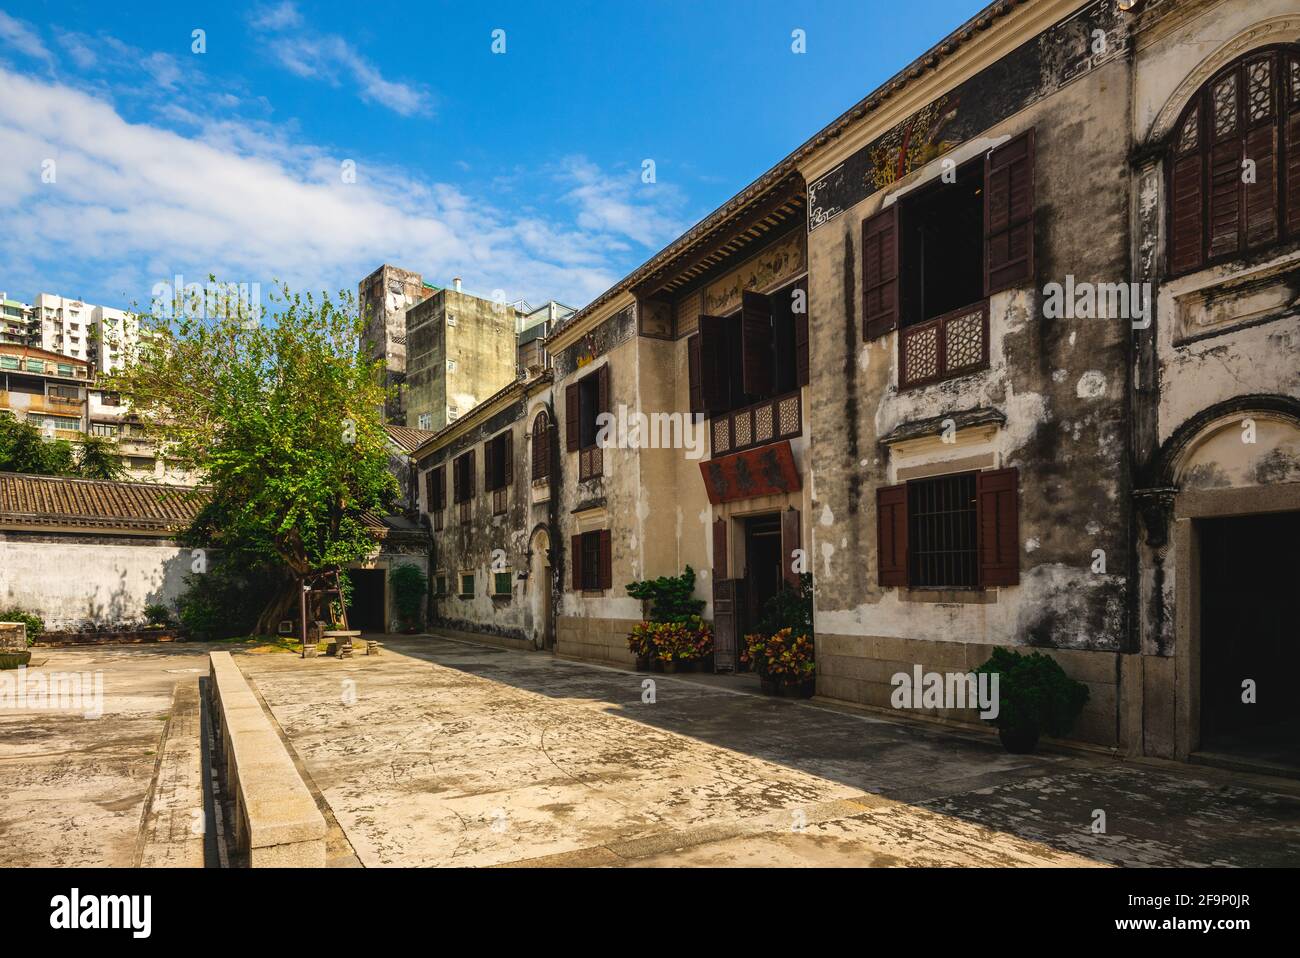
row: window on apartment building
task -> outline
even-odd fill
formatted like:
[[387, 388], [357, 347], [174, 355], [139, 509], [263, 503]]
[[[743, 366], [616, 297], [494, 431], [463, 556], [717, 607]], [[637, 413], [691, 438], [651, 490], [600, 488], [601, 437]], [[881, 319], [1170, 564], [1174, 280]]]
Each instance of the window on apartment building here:
[[432, 417], [431, 413], [423, 413], [418, 416], [417, 425], [420, 430], [432, 430]]
[[1255, 49], [1220, 70], [1196, 93], [1175, 125], [1166, 163], [1169, 273], [1179, 275], [1285, 241], [1300, 239], [1300, 46], [1292, 44]]
[[868, 341], [899, 329], [899, 387], [910, 388], [988, 367], [988, 297], [993, 293], [1029, 283], [1034, 277], [1034, 135], [1031, 129], [989, 152], [986, 156], [958, 167], [950, 183], [941, 179], [904, 196], [864, 221], [862, 234], [863, 334]]
[[967, 589], [1018, 584], [1019, 579], [1018, 512], [1018, 470], [1012, 469], [963, 473], [916, 480], [877, 489], [877, 575], [879, 585], [918, 588]]
[[584, 480], [603, 475], [603, 451], [596, 443], [599, 429], [598, 418], [601, 412], [610, 412], [610, 367], [607, 363], [566, 387], [566, 424], [565, 435], [567, 452], [579, 452], [579, 479]]
[[43, 374], [46, 370], [46, 365], [44, 361], [28, 358], [25, 362], [25, 368], [28, 372], [39, 373]]
[[513, 468], [512, 436], [508, 429], [484, 443], [484, 471], [485, 489], [491, 493], [493, 514], [498, 515], [506, 512], [508, 501], [508, 487], [512, 484]]
[[512, 573], [508, 571], [494, 573], [494, 595], [498, 597], [507, 597], [512, 595]]
[[453, 493], [455, 501], [459, 506], [461, 520], [467, 520], [470, 515], [470, 507], [475, 493], [474, 465], [475, 451], [470, 450], [453, 460]]
[[81, 399], [79, 389], [75, 386], [71, 386], [49, 385], [47, 395], [52, 399], [63, 401], [77, 401]]
[[612, 588], [612, 569], [611, 538], [609, 530], [596, 530], [571, 537], [572, 588], [576, 591], [600, 591]]
[[115, 424], [107, 423], [91, 423], [90, 433], [96, 436], [113, 439], [116, 439], [118, 435], [118, 428]]
[[20, 368], [21, 364], [19, 357], [7, 355], [0, 355], [0, 370], [16, 370]]
[[550, 474], [552, 431], [549, 414], [542, 409], [534, 419], [531, 431], [531, 477], [534, 482], [548, 478]]
[[426, 473], [426, 494], [427, 510], [433, 518], [433, 527], [435, 531], [443, 530], [446, 496], [446, 465], [440, 465]]
[[461, 598], [472, 598], [475, 593], [475, 575], [472, 573], [462, 573], [460, 576], [460, 592], [459, 594]]
[[699, 332], [687, 339], [690, 411], [713, 415], [725, 413], [791, 392], [809, 381], [807, 280], [801, 280], [769, 295], [745, 291], [739, 312], [725, 317], [700, 316]]
[[438, 574], [435, 578], [435, 596], [442, 597], [447, 595], [447, 576], [444, 574]]

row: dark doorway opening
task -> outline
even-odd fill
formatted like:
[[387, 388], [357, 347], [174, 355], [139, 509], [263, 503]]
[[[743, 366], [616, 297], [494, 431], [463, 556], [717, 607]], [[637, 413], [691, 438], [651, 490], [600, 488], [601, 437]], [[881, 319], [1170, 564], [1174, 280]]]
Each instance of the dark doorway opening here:
[[385, 631], [385, 571], [380, 569], [348, 569], [347, 573], [352, 584], [352, 596], [348, 608], [348, 622], [351, 629], [366, 632], [381, 633]]
[[762, 618], [764, 606], [783, 587], [782, 548], [780, 514], [773, 514], [749, 517], [744, 520], [745, 548], [745, 573], [746, 613], [745, 632], [756, 631]]
[[[1201, 588], [1201, 750], [1300, 767], [1300, 700], [1291, 684], [1300, 666], [1300, 633], [1297, 629], [1297, 610], [1300, 606], [1300, 567], [1294, 559], [1295, 542], [1300, 541], [1300, 511], [1275, 514], [1205, 520], [1200, 524]], [[1246, 682], [1254, 683], [1254, 703], [1244, 702]]]

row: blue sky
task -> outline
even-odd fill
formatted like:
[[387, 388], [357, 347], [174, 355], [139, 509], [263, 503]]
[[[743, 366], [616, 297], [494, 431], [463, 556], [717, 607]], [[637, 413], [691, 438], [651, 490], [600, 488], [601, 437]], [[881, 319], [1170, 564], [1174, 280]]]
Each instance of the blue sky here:
[[[582, 305], [627, 273], [980, 8], [979, 0], [679, 2], [675, 0], [501, 3], [267, 3], [0, 2], [0, 289], [21, 300], [49, 291], [110, 305], [146, 303], [153, 286], [180, 273], [193, 282], [213, 273], [230, 283], [286, 281], [299, 288], [349, 288], [383, 261], [415, 270], [437, 285], [459, 274], [470, 291]], [[806, 31], [806, 54], [791, 52], [794, 29]], [[492, 53], [493, 30], [505, 30], [505, 53]], [[641, 182], [645, 159], [655, 163], [655, 183]], [[205, 52], [193, 52], [194, 30], [204, 30]]]

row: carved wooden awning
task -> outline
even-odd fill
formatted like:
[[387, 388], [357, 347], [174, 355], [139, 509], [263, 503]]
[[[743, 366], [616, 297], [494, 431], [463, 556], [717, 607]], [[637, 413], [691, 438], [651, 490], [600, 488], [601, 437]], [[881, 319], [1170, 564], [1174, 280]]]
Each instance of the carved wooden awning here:
[[726, 502], [801, 490], [801, 481], [788, 440], [701, 462], [700, 467], [710, 501], [714, 505]]

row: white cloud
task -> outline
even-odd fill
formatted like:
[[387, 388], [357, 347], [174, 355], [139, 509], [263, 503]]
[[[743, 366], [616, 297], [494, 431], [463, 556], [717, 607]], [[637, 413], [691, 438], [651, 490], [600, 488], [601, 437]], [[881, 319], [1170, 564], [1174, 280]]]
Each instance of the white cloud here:
[[[233, 120], [205, 123], [192, 135], [124, 119], [106, 99], [53, 81], [36, 80], [0, 69], [0, 215], [24, 229], [0, 231], [0, 261], [11, 264], [9, 286], [24, 275], [48, 286], [48, 276], [73, 277], [78, 289], [97, 288], [106, 276], [122, 284], [128, 301], [147, 302], [150, 287], [178, 272], [200, 278], [211, 272], [230, 282], [267, 282], [277, 277], [299, 288], [349, 288], [381, 262], [391, 262], [421, 271], [435, 283], [460, 274], [471, 290], [505, 289], [509, 297], [584, 303], [613, 283], [625, 269], [629, 241], [653, 246], [670, 238], [670, 221], [654, 199], [668, 195], [642, 192], [637, 178], [610, 176], [580, 157], [549, 173], [561, 196], [578, 208], [576, 226], [530, 210], [515, 212], [504, 195], [490, 202], [357, 156], [357, 183], [342, 182], [340, 156], [269, 126]], [[41, 163], [47, 158], [57, 161], [56, 183], [41, 181]], [[532, 177], [533, 189], [547, 176]]]
[[334, 34], [314, 34], [303, 29], [303, 21], [294, 4], [287, 2], [256, 11], [250, 19], [252, 25], [273, 35], [267, 40], [271, 54], [284, 68], [302, 78], [322, 80], [339, 87], [345, 74], [357, 85], [358, 94], [363, 101], [381, 105], [403, 116], [430, 113], [433, 99], [427, 91], [412, 85], [386, 79], [380, 70], [343, 38]]
[[52, 56], [36, 32], [27, 24], [0, 10], [0, 39], [27, 55], [48, 62], [52, 62]]

